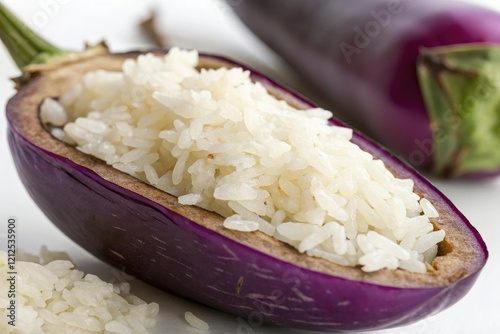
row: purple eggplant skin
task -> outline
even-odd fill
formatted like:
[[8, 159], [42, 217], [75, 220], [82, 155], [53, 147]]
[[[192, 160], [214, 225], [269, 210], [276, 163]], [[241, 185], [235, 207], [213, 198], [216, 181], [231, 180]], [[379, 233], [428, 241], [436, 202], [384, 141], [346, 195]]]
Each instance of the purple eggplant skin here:
[[[246, 25], [260, 38], [280, 55], [318, 91], [336, 112], [336, 116], [351, 124], [391, 150], [419, 169], [432, 172], [434, 162], [433, 155], [435, 141], [431, 129], [432, 124], [420, 89], [416, 66], [422, 49], [451, 45], [463, 45], [481, 43], [500, 44], [500, 14], [477, 5], [458, 1], [413, 0], [378, 0], [362, 1], [340, 0], [245, 0], [232, 4], [235, 12]], [[460, 175], [447, 175], [450, 171], [442, 171], [439, 176], [493, 177], [500, 174], [500, 167], [487, 170], [468, 171]]]
[[[45, 96], [57, 96], [80, 78], [83, 72], [96, 68], [117, 69], [125, 57], [138, 56], [133, 54], [100, 56], [58, 69], [36, 75], [21, 87], [7, 105], [8, 133], [9, 145], [22, 182], [38, 206], [62, 232], [95, 256], [157, 287], [235, 315], [235, 332], [250, 332], [263, 324], [319, 331], [350, 331], [382, 329], [410, 324], [449, 307], [462, 298], [472, 287], [488, 258], [486, 245], [476, 230], [448, 199], [419, 174], [383, 148], [355, 131], [353, 140], [364, 149], [382, 159], [398, 176], [414, 179], [416, 190], [436, 205], [443, 219], [439, 224], [445, 229], [454, 248], [438, 262], [437, 271], [447, 271], [446, 264], [465, 267], [446, 277], [444, 282], [432, 283], [432, 273], [412, 274], [404, 271], [364, 273], [355, 268], [341, 268], [347, 272], [355, 272], [359, 279], [326, 273], [310, 265], [324, 261], [297, 254], [301, 261], [289, 261], [280, 253], [295, 254], [294, 250], [260, 233], [242, 233], [223, 229], [220, 216], [200, 209], [179, 205], [176, 199], [104, 164], [51, 137], [43, 128], [37, 116], [38, 106]], [[286, 100], [305, 107], [314, 107], [312, 103], [289, 91], [254, 70], [251, 77]], [[243, 66], [221, 57], [202, 55], [201, 60], [216, 66]], [[392, 286], [376, 279], [396, 275]], [[260, 238], [263, 246], [256, 246], [254, 240]], [[332, 124], [344, 126], [341, 122], [332, 119]]]

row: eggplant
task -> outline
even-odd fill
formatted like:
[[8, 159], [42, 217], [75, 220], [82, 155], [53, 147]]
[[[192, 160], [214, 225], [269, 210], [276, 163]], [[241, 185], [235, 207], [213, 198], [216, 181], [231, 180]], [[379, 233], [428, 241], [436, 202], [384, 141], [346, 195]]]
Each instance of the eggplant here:
[[497, 98], [500, 86], [495, 74], [500, 62], [500, 13], [469, 3], [454, 1], [393, 1], [379, 0], [361, 1], [339, 0], [246, 0], [232, 4], [235, 12], [248, 27], [269, 46], [285, 59], [336, 112], [336, 116], [353, 125], [391, 150], [422, 171], [441, 177], [492, 177], [500, 174], [500, 105]]
[[[149, 52], [164, 54], [166, 50], [151, 50], [112, 54], [102, 45], [80, 53], [65, 52], [48, 44], [35, 35], [0, 4], [0, 27], [5, 33], [2, 38], [14, 57], [24, 54], [18, 62], [24, 74], [18, 81], [18, 91], [7, 103], [8, 141], [21, 180], [35, 202], [45, 214], [62, 232], [95, 256], [155, 286], [237, 316], [241, 331], [250, 331], [262, 324], [325, 331], [371, 330], [406, 325], [438, 312], [456, 303], [471, 289], [488, 258], [487, 247], [478, 232], [451, 202], [437, 189], [416, 171], [368, 138], [355, 131], [353, 141], [366, 151], [383, 160], [396, 176], [414, 180], [416, 192], [433, 203], [441, 216], [434, 221], [435, 228], [445, 230], [447, 238], [439, 244], [438, 255], [427, 273], [419, 274], [401, 270], [384, 270], [367, 273], [356, 267], [344, 267], [322, 259], [309, 257], [260, 232], [248, 233], [224, 229], [221, 216], [198, 207], [178, 204], [177, 198], [121, 172], [51, 136], [39, 119], [39, 106], [46, 97], [58, 97], [81, 79], [84, 74], [99, 69], [119, 71], [124, 60]], [[252, 79], [263, 84], [272, 94], [298, 108], [311, 108], [314, 104], [263, 75], [231, 60], [215, 55], [201, 55], [199, 68], [240, 67], [250, 71]], [[333, 125], [346, 126], [339, 121], [331, 119]], [[41, 52], [45, 62], [39, 63]]]

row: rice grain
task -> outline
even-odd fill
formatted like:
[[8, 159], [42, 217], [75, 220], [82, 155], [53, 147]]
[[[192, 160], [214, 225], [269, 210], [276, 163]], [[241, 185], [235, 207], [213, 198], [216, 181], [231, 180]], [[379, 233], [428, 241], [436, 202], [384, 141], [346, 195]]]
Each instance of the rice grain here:
[[185, 319], [189, 324], [192, 327], [202, 331], [206, 331], [210, 329], [208, 323], [197, 317], [192, 313], [190, 312], [185, 312]]

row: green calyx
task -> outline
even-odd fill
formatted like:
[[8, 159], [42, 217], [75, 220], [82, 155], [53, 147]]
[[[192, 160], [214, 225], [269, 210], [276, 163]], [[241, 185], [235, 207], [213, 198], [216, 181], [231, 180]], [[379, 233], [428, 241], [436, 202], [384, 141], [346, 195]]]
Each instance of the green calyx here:
[[420, 87], [425, 101], [431, 124], [431, 128], [433, 135], [433, 173], [440, 176], [451, 177], [467, 174], [487, 173], [500, 168], [500, 45], [484, 44], [469, 44], [432, 48], [422, 50], [417, 64]]
[[37, 34], [22, 22], [0, 2], [0, 38], [7, 48], [12, 57], [20, 69], [28, 65], [46, 63], [51, 59], [69, 53], [69, 51], [62, 50], [48, 42]]

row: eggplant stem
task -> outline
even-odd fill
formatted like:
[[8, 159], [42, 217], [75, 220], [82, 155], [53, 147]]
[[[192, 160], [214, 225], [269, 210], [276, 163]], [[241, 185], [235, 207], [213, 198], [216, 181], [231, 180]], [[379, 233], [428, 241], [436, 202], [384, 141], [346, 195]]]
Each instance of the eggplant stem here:
[[26, 66], [32, 64], [38, 64], [48, 62], [51, 58], [71, 52], [59, 48], [50, 43], [36, 33], [20, 20], [0, 2], [0, 38], [7, 48], [16, 65], [21, 69]]

